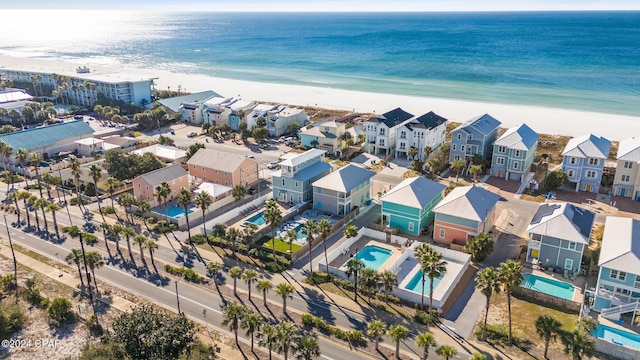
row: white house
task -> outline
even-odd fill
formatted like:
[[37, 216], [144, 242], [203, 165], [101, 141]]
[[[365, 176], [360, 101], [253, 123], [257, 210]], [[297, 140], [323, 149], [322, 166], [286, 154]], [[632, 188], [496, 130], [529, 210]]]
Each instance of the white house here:
[[366, 151], [375, 155], [382, 153], [386, 156], [395, 151], [396, 141], [396, 133], [398, 128], [408, 122], [415, 116], [399, 108], [397, 108], [379, 116], [368, 119], [365, 124], [366, 143], [367, 141]]
[[434, 150], [444, 143], [446, 134], [446, 124], [447, 120], [431, 111], [404, 124], [399, 127], [396, 133], [396, 157], [402, 156], [406, 156], [410, 148], [415, 148], [419, 151], [417, 157], [424, 162], [426, 155], [423, 150], [428, 147]]

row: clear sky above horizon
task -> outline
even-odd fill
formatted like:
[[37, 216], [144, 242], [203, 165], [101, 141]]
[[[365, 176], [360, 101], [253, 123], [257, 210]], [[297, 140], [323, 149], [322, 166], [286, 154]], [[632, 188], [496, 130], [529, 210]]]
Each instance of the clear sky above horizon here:
[[640, 1], [636, 0], [493, 0], [486, 1], [474, 0], [398, 0], [394, 1], [384, 0], [319, 0], [315, 1], [301, 0], [195, 0], [178, 1], [174, 0], [89, 0], [60, 0], [56, 1], [46, 0], [0, 0], [0, 8], [25, 9], [91, 9], [178, 10], [191, 11], [195, 10], [212, 11], [250, 11], [254, 12], [273, 11], [277, 12], [288, 11], [405, 11], [409, 12], [422, 11], [520, 11], [543, 10], [640, 10]]

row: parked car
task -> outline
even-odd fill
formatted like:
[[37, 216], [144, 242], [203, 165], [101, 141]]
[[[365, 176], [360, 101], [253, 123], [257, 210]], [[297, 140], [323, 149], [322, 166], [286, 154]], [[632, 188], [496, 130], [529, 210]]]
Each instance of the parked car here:
[[277, 141], [280, 143], [284, 143], [286, 140], [287, 139], [283, 136], [281, 136]]
[[272, 161], [268, 163], [268, 169], [276, 169], [279, 165], [279, 163], [275, 161]]
[[188, 134], [187, 132], [187, 137], [191, 138], [196, 136], [198, 134], [195, 132], [189, 132]]
[[249, 187], [248, 189], [248, 193], [251, 195], [255, 194], [256, 192], [256, 188], [252, 186], [253, 187]]

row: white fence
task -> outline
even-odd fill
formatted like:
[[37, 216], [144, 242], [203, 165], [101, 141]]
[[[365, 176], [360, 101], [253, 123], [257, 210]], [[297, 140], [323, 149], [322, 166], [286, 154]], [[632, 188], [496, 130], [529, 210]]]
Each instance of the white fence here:
[[596, 349], [597, 351], [611, 356], [618, 359], [631, 360], [640, 359], [640, 351], [622, 345], [618, 345], [606, 340], [600, 338], [596, 338]]
[[213, 219], [208, 221], [201, 226], [200, 227], [200, 233], [204, 235], [204, 228], [206, 225], [207, 232], [212, 231], [214, 226], [218, 224], [225, 224], [234, 218], [240, 216], [242, 211], [251, 207], [252, 206], [261, 206], [267, 201], [272, 198], [272, 192], [270, 192], [246, 204], [242, 207], [239, 207], [231, 209], [227, 212]]

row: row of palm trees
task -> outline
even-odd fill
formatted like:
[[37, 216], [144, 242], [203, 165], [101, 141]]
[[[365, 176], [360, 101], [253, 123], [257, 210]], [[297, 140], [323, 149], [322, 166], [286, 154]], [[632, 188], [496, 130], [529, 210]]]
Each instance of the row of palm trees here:
[[[72, 249], [70, 253], [65, 257], [65, 261], [70, 264], [75, 264], [77, 267], [79, 278], [81, 282], [82, 287], [86, 286], [83, 278], [81, 269], [90, 270], [92, 274], [93, 280], [94, 285], [97, 293], [99, 293], [98, 287], [95, 274], [95, 270], [100, 268], [105, 265], [105, 261], [101, 254], [96, 251], [85, 252], [86, 262], [83, 258], [81, 249]], [[87, 284], [92, 280], [87, 277]], [[82, 264], [86, 263], [86, 267]]]

